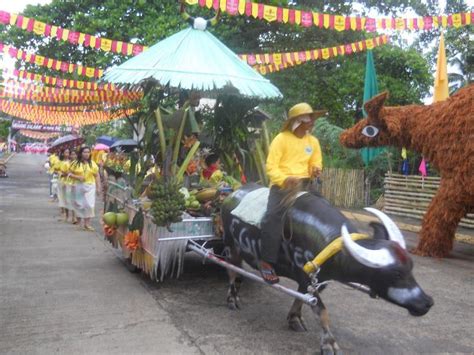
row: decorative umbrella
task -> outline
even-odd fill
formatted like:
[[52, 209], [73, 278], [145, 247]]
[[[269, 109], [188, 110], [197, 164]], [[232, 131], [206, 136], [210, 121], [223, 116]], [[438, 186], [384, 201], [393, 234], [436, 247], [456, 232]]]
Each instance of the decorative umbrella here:
[[78, 146], [84, 142], [84, 138], [74, 135], [67, 135], [57, 139], [53, 142], [51, 146], [48, 150], [49, 151], [47, 152], [56, 153], [63, 149], [69, 149], [74, 148]]
[[138, 143], [135, 141], [131, 139], [125, 139], [123, 140], [119, 140], [114, 143], [110, 148], [111, 151], [116, 151], [129, 152], [133, 151], [137, 146], [138, 148]]
[[93, 148], [93, 150], [98, 151], [109, 151], [110, 149], [110, 147], [104, 144], [100, 143], [96, 144]]
[[104, 135], [102, 136], [101, 136], [96, 139], [96, 143], [100, 143], [110, 147], [117, 139], [113, 137], [105, 135]]
[[160, 85], [175, 88], [200, 91], [237, 90], [241, 95], [266, 99], [283, 97], [278, 88], [243, 61], [234, 53], [214, 36], [206, 30], [206, 20], [197, 17], [193, 22], [193, 27], [181, 31], [159, 42], [140, 54], [130, 59], [119, 66], [111, 69], [106, 73], [102, 80], [118, 84], [128, 84], [135, 85], [146, 79], [156, 79]]

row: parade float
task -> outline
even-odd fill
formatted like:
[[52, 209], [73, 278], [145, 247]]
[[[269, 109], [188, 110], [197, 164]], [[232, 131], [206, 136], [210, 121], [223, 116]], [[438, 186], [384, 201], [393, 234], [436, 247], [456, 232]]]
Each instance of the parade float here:
[[[234, 100], [249, 101], [244, 107], [254, 107], [258, 100], [276, 99], [282, 96], [278, 89], [243, 61], [208, 31], [207, 26], [214, 24], [216, 19], [192, 18], [183, 11], [183, 15], [192, 26], [161, 41], [142, 53], [105, 73], [103, 81], [131, 91], [139, 89], [144, 91], [144, 99], [133, 108], [139, 113], [127, 118], [134, 131], [134, 139], [127, 144], [115, 143], [116, 149], [112, 145], [105, 164], [109, 176], [104, 206], [103, 225], [105, 238], [115, 247], [120, 248], [131, 269], [141, 270], [155, 280], [162, 280], [167, 276], [179, 276], [183, 269], [184, 254], [190, 241], [209, 248], [222, 249], [220, 220], [218, 212], [220, 203], [239, 184], [240, 176], [234, 177], [230, 174], [224, 174], [216, 181], [204, 181], [200, 178], [204, 160], [210, 153], [210, 148], [201, 147], [200, 137], [206, 136], [206, 132], [201, 132], [195, 115], [201, 99], [209, 98], [214, 99], [214, 110], [219, 111], [224, 101]], [[243, 171], [234, 154], [227, 158], [229, 167], [234, 164]]]

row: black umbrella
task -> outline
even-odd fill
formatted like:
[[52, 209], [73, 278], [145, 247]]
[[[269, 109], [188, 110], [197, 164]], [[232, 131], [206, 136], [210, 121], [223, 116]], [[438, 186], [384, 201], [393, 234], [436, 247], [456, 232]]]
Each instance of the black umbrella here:
[[67, 135], [57, 139], [53, 142], [51, 146], [48, 150], [48, 152], [52, 153], [56, 153], [64, 149], [71, 149], [76, 147], [80, 145], [84, 142], [84, 138], [74, 135]]
[[111, 151], [115, 151], [130, 152], [134, 150], [134, 149], [138, 147], [138, 143], [135, 141], [131, 139], [122, 139], [124, 140], [119, 140], [114, 143], [110, 148]]

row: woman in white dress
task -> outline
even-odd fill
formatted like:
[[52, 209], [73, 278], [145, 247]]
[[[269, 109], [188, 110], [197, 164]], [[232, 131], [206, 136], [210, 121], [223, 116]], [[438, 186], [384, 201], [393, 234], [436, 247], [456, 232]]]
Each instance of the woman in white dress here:
[[71, 166], [69, 170], [69, 177], [73, 178], [76, 182], [75, 186], [76, 188], [74, 208], [77, 217], [83, 220], [83, 226], [85, 230], [92, 231], [94, 230], [90, 224], [92, 218], [95, 214], [95, 203], [96, 193], [100, 195], [100, 183], [99, 170], [97, 164], [91, 160], [91, 151], [89, 147], [83, 146], [78, 153], [78, 159]]

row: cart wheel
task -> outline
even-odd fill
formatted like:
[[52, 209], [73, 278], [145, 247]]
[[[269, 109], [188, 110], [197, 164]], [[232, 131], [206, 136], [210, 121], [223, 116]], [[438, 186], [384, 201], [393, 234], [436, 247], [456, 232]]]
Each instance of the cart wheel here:
[[125, 261], [125, 265], [127, 269], [130, 273], [139, 273], [140, 271], [140, 269], [131, 263], [131, 258], [126, 258]]

